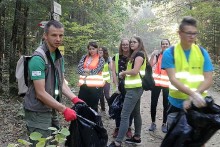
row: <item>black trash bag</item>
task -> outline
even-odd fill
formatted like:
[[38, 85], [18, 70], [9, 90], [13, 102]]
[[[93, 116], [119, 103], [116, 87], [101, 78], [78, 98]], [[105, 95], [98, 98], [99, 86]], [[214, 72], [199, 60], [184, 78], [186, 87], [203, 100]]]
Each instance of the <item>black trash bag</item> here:
[[192, 127], [188, 124], [185, 113], [184, 111], [178, 113], [174, 121], [171, 125], [170, 128], [167, 133], [165, 137], [162, 142], [161, 147], [183, 147], [182, 145], [189, 136], [192, 130]]
[[70, 133], [70, 134], [67, 138], [67, 140], [65, 144], [65, 146], [70, 147], [105, 147], [107, 146], [108, 138], [107, 130], [103, 127], [103, 123], [102, 122], [101, 117], [97, 112], [90, 108], [86, 105], [77, 105], [77, 104], [71, 109], [74, 109], [76, 111], [77, 115], [77, 119], [71, 122], [69, 129]]
[[111, 106], [116, 97], [120, 95], [120, 94], [115, 92], [115, 94], [114, 92], [108, 100], [109, 104], [109, 106]]
[[188, 111], [187, 109], [187, 113], [181, 112], [177, 115], [176, 119], [168, 131], [168, 132], [162, 142], [161, 147], [200, 147], [208, 141], [215, 133], [219, 128], [220, 130], [220, 106], [214, 103], [213, 99], [209, 96], [205, 98], [207, 106], [202, 108], [198, 108], [193, 105], [192, 106]]
[[122, 95], [120, 94], [115, 93], [115, 94], [112, 95], [110, 99], [111, 99], [112, 103], [110, 105], [109, 110], [109, 114], [110, 118], [115, 119], [118, 117], [120, 117], [121, 112], [122, 110], [123, 104], [123, 100], [124, 100]]

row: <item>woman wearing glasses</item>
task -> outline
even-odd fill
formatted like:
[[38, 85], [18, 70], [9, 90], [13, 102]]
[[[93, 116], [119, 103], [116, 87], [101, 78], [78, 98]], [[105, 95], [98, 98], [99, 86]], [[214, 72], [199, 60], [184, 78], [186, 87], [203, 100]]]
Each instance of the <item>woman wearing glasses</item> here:
[[130, 44], [131, 53], [129, 56], [129, 61], [127, 65], [127, 69], [126, 70], [119, 73], [119, 77], [125, 77], [125, 85], [126, 93], [121, 114], [121, 118], [118, 136], [117, 136], [116, 140], [109, 145], [109, 147], [119, 147], [123, 146], [121, 145], [126, 133], [129, 126], [129, 118], [132, 113], [134, 117], [134, 130], [135, 128], [134, 136], [131, 138], [126, 140], [125, 142], [129, 144], [134, 144], [138, 145], [141, 144], [141, 131], [142, 121], [140, 111], [140, 100], [143, 93], [142, 84], [142, 82], [139, 74], [144, 75], [144, 73], [146, 66], [146, 60], [147, 56], [146, 52], [144, 48], [143, 42], [140, 37], [131, 37]]
[[97, 93], [101, 93], [102, 87], [104, 86], [105, 82], [103, 79], [102, 75], [102, 71], [105, 63], [104, 58], [99, 56], [98, 51], [98, 46], [96, 42], [89, 42], [88, 47], [87, 45], [88, 53], [85, 55], [83, 55], [78, 65], [78, 72], [80, 75], [79, 80], [79, 84], [80, 88], [78, 97], [80, 97], [84, 102], [85, 100], [86, 104], [96, 111], [98, 112], [98, 104], [99, 98], [97, 95]]
[[[112, 59], [112, 70], [113, 84], [114, 82], [115, 86], [117, 89], [116, 91], [120, 92], [123, 98], [125, 97], [126, 91], [124, 87], [124, 76], [123, 78], [118, 76], [119, 73], [126, 70], [127, 66], [127, 63], [129, 59], [130, 52], [129, 43], [129, 39], [122, 39], [120, 43], [119, 49], [119, 53], [115, 54], [115, 55]], [[121, 117], [120, 115], [115, 118], [116, 129], [115, 127], [113, 134], [113, 138], [116, 138], [118, 134], [120, 123]], [[132, 136], [132, 134], [130, 126], [132, 125], [132, 121], [133, 117], [131, 116], [130, 115], [129, 123], [129, 127], [126, 134], [126, 137], [131, 138]]]

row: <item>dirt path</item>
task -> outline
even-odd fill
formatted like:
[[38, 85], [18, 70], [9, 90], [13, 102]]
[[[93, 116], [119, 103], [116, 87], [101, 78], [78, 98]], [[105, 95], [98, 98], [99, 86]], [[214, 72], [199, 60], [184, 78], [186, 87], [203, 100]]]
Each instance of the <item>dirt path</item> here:
[[[155, 132], [152, 132], [148, 131], [148, 127], [149, 127], [151, 123], [150, 110], [150, 92], [144, 92], [143, 96], [142, 94], [141, 105], [142, 125], [142, 143], [141, 147], [159, 147], [163, 138], [166, 135], [161, 131], [162, 119], [162, 113], [163, 109], [162, 104], [162, 97], [161, 94], [158, 103], [157, 111], [156, 122], [157, 128]], [[104, 115], [103, 117], [104, 123], [107, 129], [108, 129], [109, 139], [109, 143], [113, 140], [112, 135], [111, 135], [115, 126], [114, 127], [114, 122], [113, 120], [109, 120], [107, 115]], [[212, 137], [206, 145], [206, 147], [219, 147], [220, 145], [220, 131], [219, 131]], [[214, 98], [215, 98], [215, 102], [220, 105], [220, 98], [219, 100], [220, 94], [213, 89], [210, 89], [209, 94], [210, 95]], [[124, 144], [125, 147], [130, 147], [131, 145]]]
[[[3, 99], [3, 97], [0, 97], [0, 147], [5, 147], [10, 143], [17, 143], [17, 139], [27, 139], [26, 130], [25, 124], [21, 116], [20, 110], [22, 109], [22, 105], [21, 103], [22, 99], [13, 98], [9, 99]], [[151, 122], [150, 115], [150, 92], [145, 92], [142, 96], [141, 110], [142, 116], [142, 123], [143, 121], [142, 130], [142, 146], [140, 147], [159, 147], [162, 140], [165, 135], [165, 134], [161, 132], [162, 114], [162, 98], [159, 99], [159, 101], [157, 111], [157, 115], [156, 119], [157, 129], [154, 133], [150, 133], [147, 129], [149, 126]], [[115, 125], [114, 120], [108, 118], [107, 112], [104, 114], [102, 114], [103, 118], [103, 122], [108, 132], [109, 136], [109, 143], [113, 140], [112, 135], [111, 135], [114, 129]], [[220, 141], [220, 135], [219, 137], [220, 132], [217, 132], [206, 145], [206, 147], [219, 147]], [[220, 93], [213, 89], [210, 89], [210, 95], [214, 97], [216, 102], [216, 103], [220, 105], [220, 98], [219, 100]], [[63, 123], [65, 126], [69, 126], [68, 125], [64, 120]]]

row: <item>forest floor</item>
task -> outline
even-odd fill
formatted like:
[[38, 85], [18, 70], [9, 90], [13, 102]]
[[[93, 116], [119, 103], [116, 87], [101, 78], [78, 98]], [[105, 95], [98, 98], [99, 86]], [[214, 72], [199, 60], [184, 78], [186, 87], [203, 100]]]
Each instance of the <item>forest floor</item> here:
[[[12, 97], [8, 99], [1, 96], [0, 99], [0, 147], [6, 147], [10, 143], [17, 143], [17, 139], [27, 139], [25, 123], [23, 119], [22, 104], [22, 98]], [[157, 128], [155, 132], [149, 132], [148, 129], [151, 123], [150, 110], [150, 92], [144, 92], [141, 99], [141, 104], [142, 126], [142, 143], [141, 147], [159, 147], [163, 138], [166, 135], [161, 131], [162, 117], [162, 111], [163, 109], [162, 104], [162, 100], [161, 95], [158, 104], [156, 120]], [[108, 132], [109, 138], [109, 144], [113, 139], [111, 135], [115, 127], [114, 120], [110, 119], [107, 112], [100, 112], [103, 117], [103, 123]], [[216, 103], [220, 105], [220, 93], [219, 88], [220, 78], [219, 74], [215, 76], [215, 80], [213, 87], [209, 90], [209, 94], [214, 98]], [[206, 143], [206, 147], [220, 147], [220, 130]], [[63, 125], [68, 127], [68, 123], [61, 119]], [[124, 144], [125, 147], [131, 147], [125, 144]]]

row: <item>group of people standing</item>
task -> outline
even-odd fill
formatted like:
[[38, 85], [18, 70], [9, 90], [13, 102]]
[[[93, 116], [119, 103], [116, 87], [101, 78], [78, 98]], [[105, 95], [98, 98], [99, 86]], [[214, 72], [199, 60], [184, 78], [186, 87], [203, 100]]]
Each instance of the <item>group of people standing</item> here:
[[[24, 99], [25, 117], [27, 124], [28, 132], [40, 131], [44, 137], [48, 137], [52, 133], [47, 129], [52, 126], [60, 127], [57, 120], [57, 111], [64, 115], [65, 120], [69, 121], [77, 119], [76, 112], [60, 103], [63, 94], [71, 100], [74, 104], [79, 103], [85, 103], [93, 109], [98, 112], [98, 105], [100, 100], [101, 106], [101, 110], [105, 111], [104, 96], [108, 104], [109, 104], [111, 76], [113, 77], [113, 83], [116, 88], [122, 95], [124, 100], [121, 115], [115, 119], [115, 129], [112, 135], [116, 139], [108, 147], [121, 147], [125, 136], [127, 136], [126, 143], [141, 144], [141, 136], [142, 120], [140, 111], [141, 97], [143, 93], [142, 82], [140, 76], [145, 74], [146, 63], [150, 63], [153, 68], [153, 75], [155, 82], [155, 87], [151, 92], [151, 115], [152, 123], [150, 124], [149, 131], [154, 131], [156, 128], [156, 109], [161, 89], [163, 93], [163, 122], [161, 128], [165, 134], [173, 120], [167, 123], [167, 117], [183, 110], [187, 111], [190, 107], [192, 103], [198, 107], [205, 107], [204, 97], [207, 93], [207, 89], [212, 85], [212, 75], [213, 67], [209, 55], [205, 49], [195, 44], [196, 38], [198, 34], [196, 20], [191, 17], [184, 17], [179, 27], [178, 33], [181, 41], [174, 46], [170, 46], [170, 41], [166, 39], [161, 40], [161, 51], [156, 53], [154, 51], [149, 61], [142, 39], [139, 37], [135, 36], [130, 39], [122, 39], [119, 48], [119, 53], [115, 54], [111, 60], [105, 47], [98, 47], [97, 42], [89, 42], [87, 49], [87, 54], [83, 55], [78, 65], [79, 81], [80, 88], [78, 97], [72, 93], [69, 87], [64, 81], [64, 60], [58, 49], [59, 45], [61, 45], [64, 33], [64, 29], [61, 23], [56, 21], [51, 21], [45, 26], [44, 33], [45, 41], [41, 48], [45, 53], [49, 61], [49, 66], [45, 66], [45, 62], [39, 53], [35, 53], [29, 64], [29, 70], [31, 74], [31, 85]], [[134, 119], [134, 135], [131, 131], [131, 126]], [[37, 143], [33, 141], [33, 146]], [[108, 71], [111, 70], [112, 76]]]
[[[135, 140], [140, 143], [141, 129], [142, 123], [140, 111], [140, 99], [143, 92], [141, 81], [139, 74], [140, 71], [142, 74], [146, 67], [147, 55], [144, 47], [143, 42], [140, 37], [135, 36], [130, 39], [122, 39], [120, 44], [119, 51], [112, 59], [112, 62], [109, 58], [107, 50], [105, 47], [100, 47], [94, 42], [90, 42], [87, 47], [88, 53], [82, 57], [78, 65], [78, 73], [80, 74], [79, 85], [80, 83], [79, 97], [89, 106], [95, 110], [98, 111], [99, 98], [101, 103], [101, 110], [105, 112], [104, 97], [109, 105], [110, 76], [111, 78], [109, 70], [112, 70], [113, 83], [116, 88], [121, 94], [124, 100], [121, 115], [115, 119], [115, 123], [116, 127], [113, 133], [113, 137], [119, 142], [123, 142], [122, 141], [125, 135], [128, 137], [127, 142], [131, 142]], [[130, 127], [134, 118], [134, 123], [135, 131], [133, 137]], [[103, 78], [101, 81], [101, 77]]]

